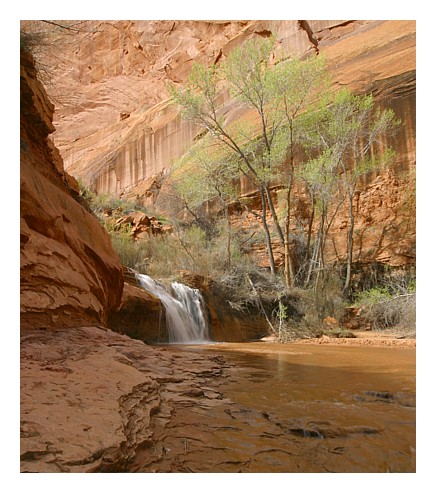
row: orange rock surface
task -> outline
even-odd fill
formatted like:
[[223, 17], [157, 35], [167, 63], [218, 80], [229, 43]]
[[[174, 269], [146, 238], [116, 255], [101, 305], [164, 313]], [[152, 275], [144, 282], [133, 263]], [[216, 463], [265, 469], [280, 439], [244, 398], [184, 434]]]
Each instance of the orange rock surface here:
[[[178, 83], [186, 80], [193, 62], [218, 63], [237, 45], [254, 36], [269, 36], [272, 32], [277, 36], [276, 57], [285, 57], [294, 52], [303, 57], [313, 53], [320, 53], [326, 56], [336, 87], [347, 86], [360, 93], [372, 93], [382, 106], [393, 108], [403, 124], [395, 139], [387, 139], [384, 144], [392, 144], [397, 153], [395, 166], [389, 172], [372, 177], [361, 184], [356, 200], [357, 239], [354, 257], [357, 262], [378, 262], [394, 265], [414, 264], [415, 254], [414, 193], [414, 173], [416, 158], [415, 119], [416, 71], [416, 24], [414, 20], [382, 21], [371, 20], [243, 21], [86, 21], [83, 26], [86, 33], [69, 43], [59, 38], [59, 50], [48, 91], [56, 105], [54, 139], [64, 159], [68, 172], [85, 180], [100, 193], [112, 193], [128, 198], [139, 198], [143, 203], [165, 208], [172, 199], [165, 196], [162, 180], [173, 161], [184, 153], [200, 130], [191, 124], [180, 120], [174, 108], [169, 105], [165, 84], [169, 81]], [[329, 246], [329, 261], [344, 257], [346, 249], [346, 212], [344, 208], [332, 228], [334, 240]], [[223, 95], [224, 113], [227, 120], [244, 116], [229, 96]], [[252, 192], [247, 183], [242, 182], [241, 194]], [[281, 252], [277, 250], [277, 262], [280, 263]]]
[[21, 257], [21, 328], [75, 326], [88, 323], [105, 323], [110, 310], [116, 307], [120, 301], [123, 284], [122, 268], [117, 255], [112, 249], [109, 237], [97, 220], [78, 201], [77, 182], [64, 172], [62, 159], [48, 137], [54, 129], [51, 123], [53, 108], [46, 95], [42, 85], [37, 80], [32, 58], [24, 55], [21, 60], [21, 114], [20, 127], [21, 161], [20, 175]]

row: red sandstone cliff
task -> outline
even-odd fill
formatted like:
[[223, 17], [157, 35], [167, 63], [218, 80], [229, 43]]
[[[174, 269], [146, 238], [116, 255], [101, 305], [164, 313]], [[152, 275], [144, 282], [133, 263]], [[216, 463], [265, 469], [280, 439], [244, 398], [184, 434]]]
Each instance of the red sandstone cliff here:
[[[356, 200], [357, 234], [355, 260], [361, 262], [379, 262], [394, 265], [414, 263], [415, 226], [414, 221], [414, 173], [416, 157], [415, 127], [416, 63], [416, 21], [383, 21], [310, 20], [306, 21], [86, 21], [86, 35], [78, 36], [71, 45], [64, 45], [57, 55], [50, 91], [56, 101], [54, 138], [70, 173], [87, 181], [99, 192], [142, 198], [147, 203], [159, 201], [164, 207], [163, 193], [159, 198], [159, 189], [149, 192], [149, 181], [166, 170], [184, 152], [199, 131], [192, 124], [181, 121], [168, 102], [165, 87], [165, 81], [184, 82], [193, 62], [219, 63], [233, 47], [254, 36], [267, 36], [274, 32], [278, 39], [276, 55], [283, 58], [293, 52], [303, 56], [315, 52], [326, 55], [336, 86], [347, 86], [360, 93], [372, 92], [382, 106], [391, 107], [403, 122], [401, 130], [390, 143], [397, 152], [396, 165], [388, 172], [362, 183]], [[330, 245], [330, 259], [340, 258], [345, 254], [346, 216], [344, 212], [333, 226], [335, 244]], [[240, 116], [231, 100], [225, 100], [226, 117], [232, 119]], [[251, 192], [246, 183], [241, 183], [241, 193]]]
[[21, 89], [20, 150], [21, 166], [20, 170], [21, 264], [21, 328], [78, 326], [88, 323], [105, 323], [110, 310], [118, 305], [123, 287], [123, 273], [117, 254], [113, 251], [109, 237], [97, 220], [78, 201], [77, 182], [64, 171], [62, 159], [48, 137], [54, 130], [51, 120], [54, 108], [48, 99], [43, 87], [37, 79], [32, 56], [21, 54]]
[[[219, 386], [226, 371], [218, 356], [186, 352], [183, 357], [167, 348], [151, 348], [141, 342], [89, 324], [104, 324], [110, 310], [119, 304], [123, 279], [121, 267], [101, 226], [76, 200], [77, 184], [63, 169], [62, 160], [48, 137], [54, 129], [51, 122], [53, 108], [36, 76], [31, 56], [24, 56], [21, 61], [21, 119], [20, 123], [21, 169], [21, 317], [22, 327], [20, 345], [21, 355], [20, 391], [21, 404], [20, 435], [21, 439], [20, 468], [21, 472], [78, 472], [123, 470], [135, 456], [139, 447], [143, 446], [146, 456], [141, 465], [151, 471], [158, 471], [170, 437], [173, 453], [164, 461], [171, 462], [171, 470], [186, 471], [177, 459], [188, 451], [189, 441], [179, 439], [188, 432], [187, 423], [197, 430], [199, 420], [213, 412], [220, 412], [213, 421], [228, 430], [239, 411], [229, 412], [233, 403], [221, 396]], [[385, 192], [381, 183], [371, 183], [374, 199]], [[210, 428], [203, 435], [209, 448]]]

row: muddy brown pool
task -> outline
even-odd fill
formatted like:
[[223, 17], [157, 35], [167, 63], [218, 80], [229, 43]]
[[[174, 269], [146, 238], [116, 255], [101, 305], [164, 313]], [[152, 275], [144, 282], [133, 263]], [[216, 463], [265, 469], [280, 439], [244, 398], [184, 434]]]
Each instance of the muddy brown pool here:
[[180, 348], [181, 358], [185, 351], [213, 354], [223, 359], [224, 378], [208, 380], [204, 396], [210, 391], [210, 405], [198, 406], [181, 403], [173, 412], [171, 423], [162, 431], [156, 448], [139, 454], [133, 467], [133, 471], [183, 472], [415, 472], [415, 354], [415, 348], [322, 346], [296, 344], [251, 343], [247, 344], [219, 344]]

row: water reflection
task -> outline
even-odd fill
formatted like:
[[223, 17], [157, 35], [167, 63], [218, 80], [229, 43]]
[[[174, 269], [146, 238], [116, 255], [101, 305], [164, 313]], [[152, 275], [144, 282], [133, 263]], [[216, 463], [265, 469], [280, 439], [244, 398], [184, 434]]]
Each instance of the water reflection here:
[[[403, 348], [317, 347], [303, 348], [297, 345], [272, 345], [265, 350], [260, 346], [261, 354], [256, 353], [253, 346], [232, 344], [227, 347], [226, 356], [235, 364], [233, 381], [224, 383], [223, 392], [238, 404], [268, 417], [286, 436], [300, 437], [301, 447], [311, 458], [314, 452], [312, 440], [323, 440], [323, 447], [316, 445], [316, 461], [339, 471], [415, 471], [415, 350]], [[341, 461], [332, 460], [332, 456], [339, 456]]]
[[[213, 388], [204, 387], [205, 398], [201, 402], [184, 400], [173, 409], [171, 423], [156, 439], [155, 450], [171, 451], [160, 455], [149, 450], [137, 458], [136, 471], [152, 470], [167, 472], [415, 472], [415, 349], [402, 348], [327, 347], [292, 345], [256, 344], [250, 343], [187, 347], [180, 347], [181, 356], [186, 351], [207, 352], [213, 357], [218, 356], [226, 360], [226, 377], [213, 382]], [[212, 395], [220, 394], [220, 399], [207, 399], [208, 392]], [[211, 386], [210, 379], [205, 385]]]

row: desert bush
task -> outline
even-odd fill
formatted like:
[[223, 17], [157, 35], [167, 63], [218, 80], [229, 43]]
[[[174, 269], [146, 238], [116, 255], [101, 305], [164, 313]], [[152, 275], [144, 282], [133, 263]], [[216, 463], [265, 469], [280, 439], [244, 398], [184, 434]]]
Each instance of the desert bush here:
[[121, 263], [126, 267], [128, 267], [142, 273], [146, 272], [149, 254], [149, 250], [147, 242], [144, 240], [135, 240], [131, 237], [129, 227], [125, 226], [115, 231], [110, 231], [110, 234], [113, 248], [119, 255]]
[[376, 262], [366, 265], [356, 265], [355, 270], [355, 274], [353, 278], [353, 288], [350, 299], [353, 300], [359, 297], [360, 293], [368, 291], [372, 289], [385, 289], [393, 294], [408, 293], [415, 283], [416, 275], [414, 266], [398, 268], [392, 267]]
[[413, 333], [416, 328], [416, 285], [415, 280], [409, 277], [393, 276], [390, 281], [389, 285], [378, 286], [362, 292], [355, 296], [355, 305], [361, 308], [361, 317], [370, 324], [373, 330], [384, 330], [392, 328], [403, 329]]
[[229, 273], [229, 251], [230, 253], [230, 264], [233, 268], [238, 265], [242, 269], [249, 268], [248, 265], [254, 265], [249, 255], [240, 250], [240, 239], [237, 232], [233, 232], [230, 237], [230, 249], [228, 245], [228, 232], [218, 220], [212, 232], [208, 232], [194, 223], [189, 225], [183, 224], [176, 224], [171, 235], [163, 238], [150, 238], [149, 242], [150, 248], [150, 274], [161, 278], [171, 267], [174, 274], [179, 270], [191, 270], [203, 276], [210, 277], [217, 279]]
[[317, 325], [321, 324], [325, 317], [330, 316], [338, 320], [342, 317], [346, 303], [343, 294], [343, 283], [338, 272], [334, 269], [325, 268], [319, 274], [317, 281], [310, 287], [306, 290], [303, 298], [306, 307], [305, 312], [308, 319], [312, 319]]
[[95, 199], [96, 195], [89, 186], [88, 186], [80, 179], [78, 180], [79, 188], [79, 195], [78, 200], [82, 206], [90, 212], [93, 213], [93, 202]]
[[179, 269], [192, 269], [194, 260], [190, 258], [186, 251], [181, 247], [177, 238], [171, 235], [159, 236], [152, 236], [142, 239], [135, 239], [130, 235], [130, 226], [119, 227], [115, 230], [111, 227], [112, 223], [107, 221], [106, 226], [111, 236], [113, 247], [117, 252], [123, 265], [135, 270], [140, 273], [146, 274], [157, 279], [168, 279], [175, 278]]
[[276, 329], [275, 334], [279, 342], [285, 343], [300, 339], [317, 338], [323, 336], [323, 326], [315, 312], [308, 311], [307, 299], [306, 292], [296, 289], [292, 292], [293, 308], [290, 317], [287, 309], [282, 320], [280, 308], [273, 314], [277, 316], [272, 320]]
[[165, 278], [176, 277], [178, 270], [191, 270], [203, 276], [219, 277], [226, 270], [226, 249], [223, 241], [220, 235], [209, 240], [205, 231], [201, 228], [195, 225], [186, 226], [180, 225], [176, 225], [172, 234], [163, 236], [150, 237], [146, 240], [148, 247], [148, 251], [147, 274], [156, 278]]
[[[288, 296], [293, 299], [293, 316], [281, 320], [280, 314], [275, 320], [275, 326], [280, 328], [277, 332], [277, 336], [281, 342], [288, 342], [296, 339], [321, 337], [326, 332], [323, 322], [325, 317], [330, 316], [339, 320], [342, 317], [346, 303], [342, 294], [342, 283], [339, 275], [334, 269], [325, 269], [318, 275], [318, 281], [308, 289], [295, 288], [288, 293]], [[332, 333], [331, 337], [346, 337], [345, 332], [341, 329], [336, 336]]]
[[146, 270], [146, 274], [156, 279], [168, 279], [173, 278], [177, 275], [177, 271], [181, 269], [190, 269], [192, 265], [192, 261], [189, 256], [188, 252], [181, 247], [177, 237], [172, 235], [161, 237], [151, 237], [147, 239], [148, 249], [148, 261]]
[[147, 213], [146, 209], [143, 207], [135, 200], [122, 199], [111, 194], [98, 194], [93, 197], [91, 201], [91, 206], [94, 212], [98, 213], [117, 210], [121, 214], [125, 214], [129, 212], [135, 211], [139, 211]]
[[388, 288], [381, 286], [377, 287], [374, 287], [370, 289], [363, 291], [360, 293], [356, 294], [355, 299], [357, 305], [366, 305], [370, 306], [375, 305], [383, 301], [392, 296]]
[[225, 299], [231, 308], [238, 311], [250, 311], [255, 307], [260, 309], [261, 302], [270, 304], [271, 300], [279, 300], [279, 295], [284, 289], [283, 282], [278, 278], [272, 278], [267, 271], [266, 273], [247, 258], [246, 261], [234, 265], [231, 270], [223, 273], [219, 276], [214, 284], [215, 290], [220, 291], [221, 298]]
[[361, 315], [364, 320], [369, 323], [373, 330], [382, 330], [394, 327], [406, 329], [414, 332], [416, 325], [416, 293], [410, 293], [393, 296], [389, 294], [383, 296], [379, 293], [376, 298], [373, 292], [367, 297], [362, 294], [357, 305], [361, 307]]
[[99, 194], [95, 193], [81, 178], [78, 179], [79, 187], [79, 200], [85, 208], [92, 212], [104, 221], [101, 213], [117, 211], [118, 214], [125, 214], [134, 211], [140, 211], [147, 214], [146, 209], [136, 200], [123, 199], [109, 193]]

